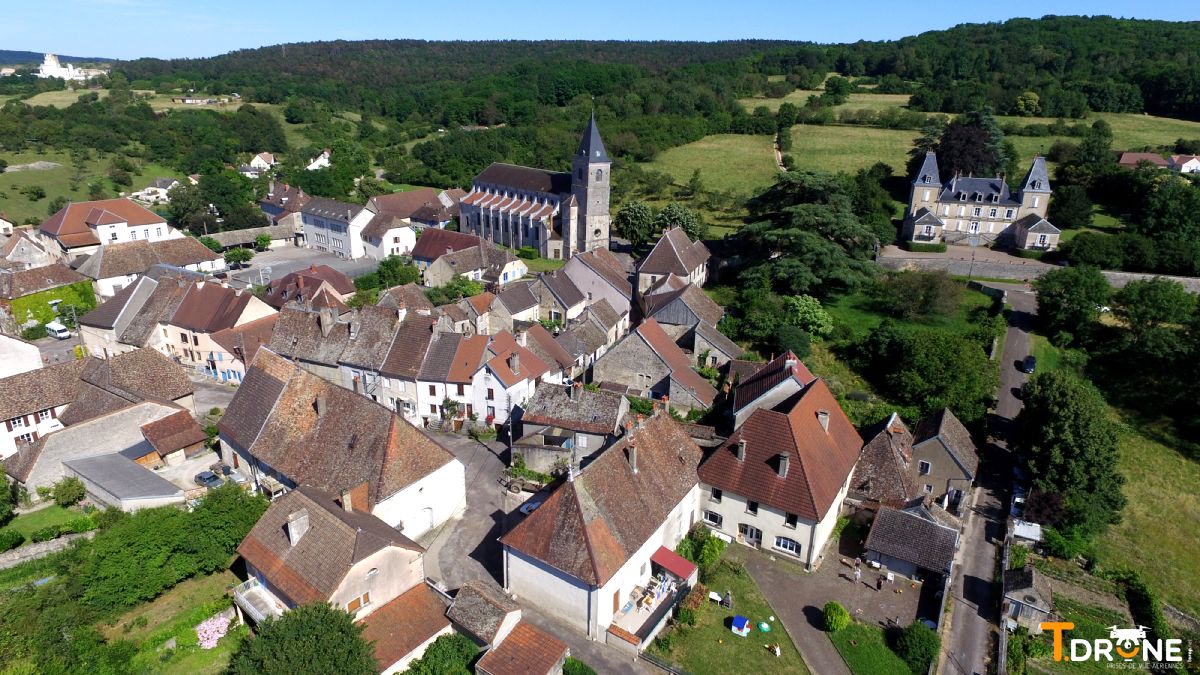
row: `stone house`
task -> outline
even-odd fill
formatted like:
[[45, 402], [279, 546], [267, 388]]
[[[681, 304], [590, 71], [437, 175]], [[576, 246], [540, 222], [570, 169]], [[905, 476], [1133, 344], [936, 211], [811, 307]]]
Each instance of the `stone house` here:
[[953, 570], [953, 563], [959, 540], [959, 529], [946, 522], [942, 522], [927, 508], [919, 503], [900, 509], [884, 506], [878, 510], [864, 545], [867, 561], [878, 564], [882, 569], [914, 580], [941, 576], [951, 578]]
[[570, 383], [565, 386], [542, 385], [525, 404], [520, 419], [520, 430], [513, 445], [514, 452], [521, 452], [529, 469], [547, 473], [558, 464], [565, 463], [577, 468], [586, 465], [621, 435], [629, 410], [628, 400], [620, 394], [601, 390], [589, 391], [578, 383]]
[[97, 296], [102, 299], [110, 298], [123, 288], [129, 285], [156, 265], [166, 265], [207, 274], [223, 271], [226, 266], [222, 257], [210, 250], [195, 238], [184, 237], [157, 241], [140, 240], [102, 245], [75, 269], [92, 280]]
[[1053, 609], [1052, 587], [1050, 581], [1036, 568], [1028, 564], [1020, 568], [1005, 570], [1003, 582], [1003, 598], [1001, 612], [1006, 628], [1011, 631], [1023, 626], [1032, 634], [1042, 633], [1041, 622], [1050, 620]]
[[47, 266], [57, 262], [55, 258], [40, 239], [24, 228], [11, 233], [10, 237], [0, 245], [0, 257], [8, 269], [21, 270]]
[[812, 569], [820, 562], [849, 487], [851, 474], [862, 447], [862, 440], [823, 381], [818, 379], [808, 384], [803, 390], [772, 408], [757, 408], [740, 428], [701, 465], [699, 475], [703, 484], [703, 519], [708, 526], [728, 540], [756, 548], [762, 547]]
[[737, 344], [719, 332], [716, 327], [725, 314], [724, 309], [714, 301], [695, 284], [687, 283], [680, 288], [672, 291], [642, 296], [645, 316], [655, 319], [677, 343], [691, 354], [694, 363], [700, 367], [719, 367], [731, 360], [741, 357], [744, 352]]
[[517, 322], [536, 322], [543, 318], [541, 314], [538, 296], [533, 293], [529, 282], [511, 284], [499, 291], [491, 305], [489, 313], [489, 333], [496, 333], [504, 330], [513, 331], [517, 329]]
[[599, 248], [576, 255], [570, 259], [562, 269], [562, 273], [571, 279], [575, 285], [585, 296], [589, 305], [605, 299], [618, 314], [628, 315], [631, 308], [633, 293], [628, 273], [618, 259], [607, 249]]
[[555, 272], [541, 273], [530, 283], [530, 289], [539, 300], [539, 315], [547, 320], [560, 322], [564, 327], [569, 321], [578, 317], [588, 305], [586, 297], [568, 276], [560, 270]]
[[487, 242], [481, 241], [476, 245], [450, 252], [439, 256], [424, 269], [424, 282], [426, 286], [435, 287], [444, 286], [459, 276], [485, 284], [487, 287], [495, 289], [523, 278], [529, 270], [525, 262], [508, 251], [494, 246]]
[[923, 494], [930, 495], [949, 511], [957, 512], [963, 497], [969, 490], [976, 477], [979, 464], [978, 452], [970, 434], [958, 419], [947, 408], [918, 423], [915, 433], [912, 468], [915, 472], [914, 480]]
[[913, 466], [913, 435], [896, 412], [886, 420], [863, 430], [861, 435], [867, 439], [853, 473], [847, 500], [859, 506], [865, 503], [902, 504], [922, 495], [916, 481], [916, 472]]
[[663, 330], [654, 319], [647, 319], [593, 364], [593, 379], [597, 382], [618, 383], [637, 395], [648, 398], [669, 398], [670, 406], [682, 410], [711, 407], [718, 393], [709, 382], [691, 368], [692, 361]]
[[681, 228], [672, 228], [664, 232], [648, 255], [637, 264], [637, 290], [640, 295], [666, 277], [673, 276], [702, 287], [707, 280], [707, 263], [711, 256], [709, 249], [700, 241], [693, 242]]

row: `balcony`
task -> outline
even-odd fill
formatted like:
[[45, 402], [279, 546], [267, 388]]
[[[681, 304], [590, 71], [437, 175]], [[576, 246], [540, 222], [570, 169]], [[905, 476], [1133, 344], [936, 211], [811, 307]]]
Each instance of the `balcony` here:
[[280, 617], [287, 609], [286, 605], [259, 582], [257, 578], [252, 577], [234, 589], [234, 602], [256, 625], [261, 623], [268, 617]]

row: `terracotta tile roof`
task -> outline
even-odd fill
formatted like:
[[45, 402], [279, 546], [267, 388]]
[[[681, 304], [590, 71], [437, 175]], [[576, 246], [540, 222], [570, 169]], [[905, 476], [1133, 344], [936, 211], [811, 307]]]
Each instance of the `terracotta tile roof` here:
[[677, 300], [685, 305], [697, 321], [704, 322], [714, 326], [718, 324], [725, 314], [725, 310], [705, 293], [698, 285], [688, 283], [679, 290], [647, 296], [646, 301], [647, 309], [646, 316], [655, 317], [668, 305]]
[[411, 380], [417, 378], [433, 337], [434, 318], [430, 316], [419, 314], [410, 309], [398, 328], [388, 353], [380, 370], [383, 375]]
[[[274, 500], [238, 547], [238, 553], [261, 573], [269, 584], [283, 593], [295, 604], [329, 601], [353, 565], [390, 546], [421, 552], [422, 548], [375, 516], [358, 511], [346, 511], [327, 493], [306, 485], [302, 485]], [[290, 543], [287, 526], [289, 516], [302, 510], [307, 511], [309, 527], [294, 547]]]
[[207, 435], [189, 411], [181, 410], [176, 413], [141, 426], [143, 436], [159, 455], [166, 455], [170, 453], [206, 441]]
[[[454, 456], [436, 441], [380, 404], [301, 369], [266, 349], [260, 349], [247, 375], [218, 426], [254, 456], [298, 484], [307, 484], [335, 494], [367, 484], [369, 508], [454, 460]], [[251, 382], [263, 377], [264, 383]]]
[[534, 323], [526, 330], [526, 347], [535, 354], [544, 362], [549, 365], [556, 365], [560, 368], [570, 368], [574, 363], [574, 357], [565, 350], [555, 339], [546, 328], [539, 323]]
[[488, 583], [473, 580], [464, 583], [455, 596], [445, 616], [478, 639], [488, 644], [492, 644], [505, 618], [511, 613], [520, 611], [520, 607], [499, 589]]
[[[585, 468], [571, 481], [561, 483], [539, 508], [500, 539], [504, 545], [596, 587], [603, 586], [630, 557], [643, 546], [665, 521], [666, 517], [698, 483], [697, 468], [703, 454], [681, 426], [668, 415], [660, 412], [644, 421]], [[636, 446], [637, 473], [630, 466], [630, 446]]]
[[757, 370], [754, 374], [740, 381], [734, 392], [733, 412], [736, 412], [744, 408], [788, 378], [794, 378], [802, 388], [817, 379], [798, 358], [790, 352], [785, 352]]
[[[704, 462], [698, 471], [705, 483], [814, 522], [820, 521], [834, 504], [836, 497], [852, 471], [862, 449], [862, 440], [823, 381], [815, 380], [799, 394], [773, 409], [758, 408], [733, 435]], [[788, 453], [789, 466], [785, 478], [778, 475], [781, 453]], [[747, 440], [744, 460], [740, 461], [735, 457], [741, 439]], [[827, 413], [828, 429], [823, 428], [820, 418], [822, 412]]]
[[893, 413], [886, 421], [864, 430], [863, 437], [868, 439], [853, 473], [849, 490], [865, 499], [878, 501], [882, 503], [904, 503], [920, 494], [909, 468], [912, 458], [913, 436], [898, 414]]
[[72, 203], [61, 209], [40, 225], [40, 231], [54, 238], [66, 247], [75, 247], [101, 244], [92, 226], [100, 224], [127, 223], [132, 226], [153, 225], [165, 225], [165, 219], [126, 198]]
[[482, 335], [469, 336], [464, 336], [458, 341], [445, 381], [456, 383], [470, 383], [475, 372], [485, 363], [490, 336]]
[[513, 188], [520, 191], [557, 195], [569, 193], [571, 189], [571, 174], [503, 163], [493, 163], [476, 176], [474, 180], [475, 184]]
[[[530, 350], [518, 344], [512, 334], [507, 331], [502, 331], [492, 336], [488, 346], [489, 353], [494, 355], [487, 362], [488, 367], [508, 389], [523, 380], [535, 380], [549, 371], [550, 367]], [[517, 357], [517, 369], [511, 368], [511, 358]]]
[[569, 652], [566, 644], [528, 622], [523, 620], [518, 623], [506, 639], [498, 646], [487, 652], [476, 664], [477, 673], [489, 675], [548, 675], [561, 671], [560, 664], [567, 656]]
[[384, 216], [401, 219], [414, 219], [425, 222], [444, 222], [450, 220], [457, 211], [457, 203], [451, 195], [447, 195], [455, 206], [447, 207], [439, 198], [439, 191], [432, 188], [422, 188], [420, 189], [377, 196], [370, 199], [369, 205], [372, 210]]
[[[21, 405], [37, 405], [38, 398], [51, 402], [36, 409], [68, 405], [57, 417], [64, 426], [69, 426], [120, 410], [148, 399], [168, 403], [192, 395], [194, 387], [182, 367], [153, 349], [143, 348], [114, 356], [107, 360], [92, 357], [49, 367], [0, 380], [0, 404], [10, 410]], [[13, 385], [19, 385], [23, 394], [13, 394]], [[35, 373], [41, 373], [41, 379], [30, 379]], [[25, 413], [15, 412], [2, 419]], [[26, 377], [24, 381], [13, 378]], [[53, 391], [45, 390], [52, 385]]]
[[883, 554], [937, 572], [946, 572], [950, 569], [958, 543], [958, 531], [939, 524], [909, 511], [886, 507], [879, 508], [864, 546], [866, 550]]
[[251, 293], [210, 282], [193, 282], [188, 287], [179, 305], [169, 320], [170, 325], [201, 333], [210, 333], [232, 327], [236, 324], [253, 297]]
[[35, 413], [41, 410], [68, 404], [75, 400], [80, 376], [87, 362], [73, 360], [9, 376], [0, 380], [0, 420], [5, 420], [19, 416]]
[[185, 267], [219, 259], [221, 257], [192, 237], [155, 241], [141, 240], [103, 245], [77, 268], [78, 272], [93, 279], [103, 279], [144, 273], [155, 264], [163, 264], [179, 267]]
[[1135, 167], [1142, 162], [1147, 162], [1155, 166], [1164, 167], [1168, 167], [1168, 162], [1159, 153], [1141, 152], [1122, 152], [1118, 162], [1121, 166]]
[[971, 479], [977, 474], [979, 459], [976, 447], [968, 431], [949, 409], [942, 409], [919, 423], [916, 428], [914, 446], [935, 440], [940, 442]]
[[362, 638], [373, 645], [376, 662], [381, 672], [386, 670], [437, 634], [451, 626], [450, 621], [446, 616], [446, 605], [441, 596], [423, 581], [378, 609], [359, 622], [363, 629]]
[[477, 295], [465, 299], [477, 315], [483, 315], [488, 313], [495, 298], [495, 294], [486, 291]]
[[88, 280], [86, 277], [60, 263], [23, 270], [0, 270], [0, 298], [12, 300], [31, 294]]
[[456, 251], [479, 245], [481, 240], [475, 235], [434, 228], [424, 229], [418, 238], [411, 254], [414, 259], [426, 261], [432, 261], [446, 254], [447, 250]]
[[218, 331], [210, 335], [210, 338], [228, 353], [233, 355], [245, 364], [250, 363], [260, 347], [270, 344], [279, 315], [273, 314], [246, 323], [241, 325]]
[[[537, 388], [534, 395], [525, 403], [521, 422], [527, 425], [545, 425], [594, 434], [616, 434], [628, 411], [628, 402], [623, 396], [607, 391], [590, 391], [577, 384], [562, 386], [546, 384]], [[571, 393], [571, 387], [578, 387], [573, 399]]]
[[379, 305], [394, 308], [404, 307], [411, 313], [422, 311], [431, 311], [434, 306], [427, 298], [422, 288], [415, 283], [411, 283], [391, 288], [380, 294]]
[[296, 271], [274, 280], [270, 283], [265, 302], [276, 309], [280, 308], [290, 301], [299, 298], [310, 301], [323, 284], [327, 283], [342, 297], [356, 292], [353, 281], [346, 275], [326, 265], [313, 265], [308, 268]]
[[638, 328], [636, 332], [667, 365], [671, 370], [671, 377], [691, 392], [706, 406], [710, 406], [715, 399], [717, 392], [707, 380], [692, 369], [690, 360], [654, 319], [646, 319]]
[[665, 231], [649, 254], [638, 265], [638, 274], [653, 274], [658, 275], [673, 274], [687, 278], [695, 270], [706, 263], [711, 255], [706, 246], [700, 241], [693, 242], [681, 228], [673, 228]]
[[629, 280], [629, 275], [616, 257], [608, 249], [599, 248], [576, 255], [572, 260], [578, 260], [585, 265], [626, 297], [632, 297], [632, 285]]
[[163, 401], [174, 401], [194, 393], [194, 386], [181, 366], [155, 349], [141, 348], [110, 357], [107, 361], [99, 360], [95, 370], [90, 369], [84, 373], [83, 380], [97, 384], [108, 382], [120, 389], [145, 398]]

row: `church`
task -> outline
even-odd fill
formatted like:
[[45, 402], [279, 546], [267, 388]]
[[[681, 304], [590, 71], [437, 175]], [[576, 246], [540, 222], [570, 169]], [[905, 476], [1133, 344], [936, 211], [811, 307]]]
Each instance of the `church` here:
[[904, 224], [903, 239], [917, 244], [1002, 245], [1023, 249], [1048, 251], [1057, 247], [1061, 232], [1045, 218], [1052, 192], [1044, 157], [1036, 156], [1019, 190], [1012, 192], [1003, 176], [987, 178], [956, 174], [943, 183], [940, 176], [936, 153], [928, 152], [919, 170], [912, 180], [909, 206]]
[[609, 246], [611, 161], [600, 135], [593, 112], [572, 162], [572, 171], [568, 173], [495, 162], [475, 177], [470, 192], [460, 201], [460, 230], [510, 248], [533, 247], [543, 258], [568, 259], [575, 254]]

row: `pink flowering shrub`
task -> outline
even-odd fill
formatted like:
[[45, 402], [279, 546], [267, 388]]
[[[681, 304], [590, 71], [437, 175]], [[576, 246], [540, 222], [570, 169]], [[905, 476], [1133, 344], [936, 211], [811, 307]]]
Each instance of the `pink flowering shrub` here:
[[226, 616], [215, 616], [206, 620], [197, 626], [196, 629], [200, 647], [206, 650], [215, 648], [220, 638], [226, 635], [229, 629], [230, 619]]

